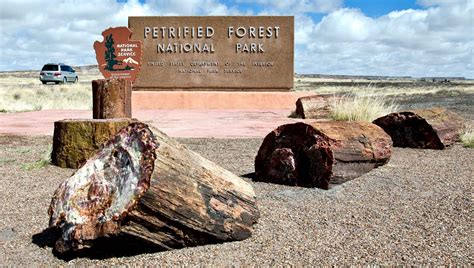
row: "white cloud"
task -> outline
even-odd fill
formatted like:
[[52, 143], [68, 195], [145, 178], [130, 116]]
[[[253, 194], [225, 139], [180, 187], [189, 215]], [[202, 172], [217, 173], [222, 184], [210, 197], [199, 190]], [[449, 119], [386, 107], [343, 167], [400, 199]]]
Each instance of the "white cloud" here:
[[241, 14], [236, 8], [230, 8], [216, 0], [193, 0], [183, 1], [161, 0], [151, 0], [144, 4], [136, 0], [130, 0], [125, 3], [118, 3], [114, 0], [93, 0], [89, 1], [71, 0], [62, 1], [16, 0], [1, 0], [0, 5], [0, 70], [39, 69], [45, 62], [65, 62], [75, 65], [96, 64], [95, 55], [92, 47], [95, 40], [102, 40], [101, 32], [109, 27], [128, 26], [128, 16], [161, 15], [224, 15]]
[[188, 16], [197, 15], [230, 15], [241, 14], [237, 9], [230, 8], [224, 4], [221, 3], [217, 0], [188, 0], [184, 1], [168, 0], [150, 0], [149, 5], [154, 7], [160, 14], [167, 16], [188, 15]]
[[[220, 0], [189, 0], [185, 1], [163, 0], [150, 0], [143, 4], [136, 0], [130, 0], [125, 3], [118, 3], [114, 0], [102, 0], [82, 1], [76, 0], [54, 1], [37, 1], [1, 0], [0, 5], [0, 70], [25, 69], [39, 69], [45, 62], [52, 61], [67, 62], [74, 65], [95, 64], [95, 55], [92, 46], [95, 40], [102, 40], [101, 32], [109, 27], [127, 26], [127, 16], [156, 15], [226, 15], [253, 14], [257, 12], [252, 6], [259, 4], [263, 14], [295, 16], [295, 71], [301, 73], [365, 74], [384, 75], [411, 75], [416, 76], [449, 75], [474, 77], [473, 51], [474, 47], [474, 32], [473, 28], [474, 0], [421, 0], [417, 2], [425, 8], [395, 11], [380, 17], [372, 18], [357, 9], [343, 8], [343, 0], [290, 0], [284, 1], [262, 0], [238, 0], [233, 4], [225, 4]], [[329, 13], [319, 22], [314, 21], [311, 15], [318, 12]], [[248, 10], [239, 9], [238, 3], [247, 3]]]
[[45, 62], [65, 62], [76, 65], [89, 64], [95, 64], [95, 57], [92, 45], [95, 40], [101, 40], [101, 32], [107, 28], [117, 26], [126, 26], [128, 15], [138, 15], [153, 14], [152, 10], [146, 5], [142, 5], [136, 0], [132, 0], [125, 4], [119, 4], [113, 0], [73, 1], [14, 1], [8, 0], [1, 3], [1, 16], [0, 21], [2, 37], [0, 41], [1, 55], [0, 70], [23, 69], [39, 69]]
[[284, 14], [294, 14], [310, 12], [318, 12], [325, 13], [336, 10], [342, 6], [343, 0], [287, 0], [283, 1], [267, 0], [239, 0], [236, 2], [243, 3], [248, 3], [259, 4], [265, 6], [265, 13], [271, 14], [275, 13]]
[[314, 28], [312, 37], [296, 55], [296, 69], [303, 73], [328, 73], [351, 74], [430, 76], [438, 75], [474, 77], [473, 60], [474, 34], [472, 18], [474, 13], [474, 9], [469, 1], [444, 1], [426, 0], [424, 4], [431, 4], [428, 9], [395, 11], [377, 18], [370, 18], [357, 9], [341, 9], [333, 12], [324, 17]]

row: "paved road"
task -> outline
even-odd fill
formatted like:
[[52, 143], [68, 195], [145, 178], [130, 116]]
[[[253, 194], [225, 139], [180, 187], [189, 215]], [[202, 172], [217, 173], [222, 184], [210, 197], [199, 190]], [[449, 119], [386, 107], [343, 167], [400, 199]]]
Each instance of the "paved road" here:
[[[286, 110], [142, 110], [134, 111], [133, 117], [158, 128], [173, 137], [220, 138], [263, 137], [279, 125], [299, 121], [295, 119], [288, 118], [290, 111]], [[92, 112], [87, 110], [47, 110], [42, 111], [6, 114], [0, 114], [0, 134], [15, 135], [53, 135], [53, 122], [63, 119], [79, 119], [92, 118]]]

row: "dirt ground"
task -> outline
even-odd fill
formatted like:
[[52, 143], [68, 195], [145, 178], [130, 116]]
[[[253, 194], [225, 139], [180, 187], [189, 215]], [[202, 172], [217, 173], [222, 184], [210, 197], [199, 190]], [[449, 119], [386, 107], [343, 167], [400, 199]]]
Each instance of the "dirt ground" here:
[[[133, 117], [152, 125], [175, 137], [201, 137], [228, 138], [251, 137], [263, 137], [274, 128], [280, 125], [300, 121], [289, 117], [291, 110], [241, 110], [204, 110], [141, 110], [133, 111]], [[53, 135], [54, 121], [65, 119], [84, 118], [91, 118], [93, 113], [89, 110], [46, 110], [33, 112], [13, 113], [0, 113], [0, 135]], [[439, 106], [449, 109], [459, 114], [472, 125], [474, 121], [474, 92], [451, 90], [442, 90], [435, 93], [417, 94], [399, 94], [387, 97], [387, 101], [392, 101], [399, 105], [399, 110], [425, 108]]]
[[[2, 201], [0, 212], [0, 262], [4, 265], [114, 265], [118, 264], [139, 265], [197, 265], [204, 266], [265, 265], [287, 264], [298, 265], [371, 264], [394, 265], [472, 265], [474, 258], [472, 247], [472, 182], [474, 150], [462, 148], [459, 144], [442, 151], [395, 148], [390, 163], [358, 178], [327, 191], [270, 184], [250, 181], [256, 191], [261, 217], [251, 238], [243, 241], [162, 252], [155, 251], [148, 245], [137, 245], [114, 238], [102, 240], [97, 246], [64, 259], [52, 253], [52, 234], [46, 231], [48, 220], [47, 209], [54, 190], [61, 182], [72, 174], [75, 170], [34, 164], [45, 156], [51, 143], [51, 136], [28, 137], [0, 136], [0, 194]], [[240, 176], [253, 172], [253, 160], [263, 139], [179, 139], [182, 143]]]
[[[470, 265], [474, 263], [472, 220], [473, 195], [474, 151], [457, 144], [443, 151], [394, 148], [390, 162], [356, 179], [327, 191], [254, 182], [247, 178], [254, 188], [257, 195], [261, 217], [251, 238], [243, 241], [162, 252], [156, 251], [148, 245], [129, 244], [119, 238], [105, 239], [92, 248], [65, 259], [52, 253], [52, 234], [47, 231], [48, 218], [47, 211], [53, 192], [62, 181], [72, 175], [75, 170], [46, 165], [43, 160], [50, 149], [52, 139], [52, 121], [68, 117], [67, 111], [43, 121], [44, 111], [27, 113], [29, 122], [20, 121], [22, 114], [0, 114], [0, 128], [14, 131], [21, 124], [28, 126], [21, 136], [0, 135], [0, 265], [24, 265], [160, 265], [164, 266], [191, 265], [208, 266], [303, 265], [307, 266], [356, 264], [407, 265]], [[255, 114], [248, 113], [244, 125], [232, 124], [240, 115], [220, 114], [213, 124], [204, 124], [193, 132], [191, 123], [208, 116], [204, 114], [197, 116], [191, 111], [175, 123], [171, 112], [166, 111], [158, 117], [150, 113], [148, 123], [153, 123], [152, 118], [159, 118], [155, 125], [174, 135], [189, 138], [178, 138], [182, 143], [240, 176], [252, 173], [254, 158], [265, 134], [272, 128], [268, 123], [278, 125], [289, 120], [286, 112]], [[472, 122], [474, 112], [473, 93], [450, 90], [426, 94], [408, 94], [396, 97], [396, 101], [405, 109], [439, 106], [447, 107]], [[11, 124], [6, 125], [2, 119], [6, 116], [20, 116]], [[48, 132], [35, 132], [37, 125], [49, 127]], [[195, 136], [200, 130], [203, 134], [200, 139]]]

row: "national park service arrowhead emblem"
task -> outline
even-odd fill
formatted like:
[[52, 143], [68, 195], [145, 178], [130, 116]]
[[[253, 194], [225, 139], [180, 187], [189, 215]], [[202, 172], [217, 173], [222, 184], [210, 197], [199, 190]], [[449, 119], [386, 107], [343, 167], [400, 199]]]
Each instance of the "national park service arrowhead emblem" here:
[[133, 82], [139, 73], [142, 61], [142, 43], [138, 40], [130, 40], [133, 31], [126, 27], [117, 27], [115, 28], [110, 28], [101, 33], [104, 38], [103, 42], [96, 41], [94, 44], [94, 49], [96, 53], [96, 58], [101, 72], [106, 79], [113, 78], [122, 78]]

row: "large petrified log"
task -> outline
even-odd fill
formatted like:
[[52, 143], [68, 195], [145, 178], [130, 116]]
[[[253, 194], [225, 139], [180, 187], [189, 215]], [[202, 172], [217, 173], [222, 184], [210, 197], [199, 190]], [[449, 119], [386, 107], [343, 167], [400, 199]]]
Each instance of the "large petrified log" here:
[[97, 152], [102, 144], [110, 139], [121, 129], [129, 125], [135, 119], [110, 119], [106, 120], [78, 119], [67, 119], [54, 122], [53, 146], [51, 156], [52, 164], [65, 168], [79, 168], [91, 157]]
[[459, 133], [463, 126], [463, 119], [454, 113], [443, 108], [436, 107], [436, 108], [423, 109], [392, 113], [374, 120], [373, 123], [384, 129], [392, 138], [394, 146], [399, 147], [421, 148], [428, 149], [443, 149], [459, 140]]
[[329, 95], [325, 94], [326, 95], [315, 95], [307, 96], [299, 98], [296, 102], [296, 108], [295, 113], [297, 117], [304, 119], [326, 119], [330, 117], [331, 111], [331, 103], [337, 98], [333, 95]]
[[339, 184], [359, 176], [378, 166], [385, 164], [391, 156], [391, 139], [382, 129], [371, 123], [359, 122], [314, 122], [310, 123], [299, 123], [282, 125], [267, 135], [262, 144], [255, 160], [256, 180], [284, 184], [327, 189], [334, 184]]
[[131, 107], [131, 100], [132, 84], [130, 81], [123, 79], [101, 79], [92, 81], [93, 113], [93, 119], [100, 119], [125, 118], [131, 118], [132, 114]]
[[252, 227], [259, 217], [259, 213], [254, 192], [250, 184], [228, 171], [205, 159], [155, 129], [151, 130], [143, 123], [132, 123], [105, 144], [102, 149], [71, 177], [61, 184], [54, 194], [49, 211], [51, 227], [61, 227], [62, 235], [56, 242], [55, 249], [60, 252], [79, 249], [85, 245], [91, 245], [96, 238], [122, 234], [134, 236], [156, 244], [164, 249], [178, 248], [213, 243], [245, 239], [251, 235]]

